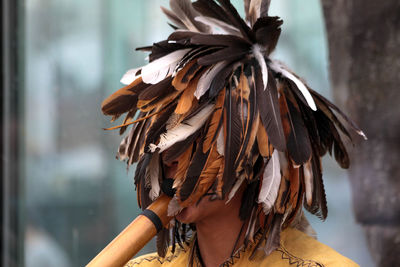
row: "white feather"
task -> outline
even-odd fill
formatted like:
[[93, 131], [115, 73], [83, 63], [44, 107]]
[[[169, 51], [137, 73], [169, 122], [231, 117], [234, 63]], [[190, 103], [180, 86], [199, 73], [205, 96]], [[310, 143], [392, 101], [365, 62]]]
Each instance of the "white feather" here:
[[256, 20], [260, 17], [260, 12], [261, 0], [251, 0], [249, 8], [249, 14], [255, 15], [250, 18], [252, 19], [251, 23], [254, 24]]
[[147, 165], [146, 174], [146, 180], [145, 185], [150, 188], [149, 196], [151, 200], [155, 200], [160, 194], [159, 174], [160, 174], [159, 154], [160, 153], [156, 152], [152, 155], [152, 157], [148, 166]]
[[214, 109], [214, 103], [206, 106], [197, 114], [191, 118], [182, 122], [173, 128], [169, 130], [165, 133], [161, 134], [159, 143], [156, 145], [151, 143], [149, 146], [150, 151], [153, 152], [158, 148], [160, 153], [167, 149], [177, 142], [183, 141], [184, 140], [195, 132], [202, 127], [211, 114]]
[[312, 202], [313, 183], [313, 175], [311, 167], [311, 162], [306, 162], [308, 163], [304, 164], [304, 176], [305, 186], [306, 200], [308, 205], [311, 206]]
[[204, 16], [199, 16], [195, 17], [195, 20], [200, 22], [210, 27], [209, 32], [211, 34], [220, 34], [229, 35], [242, 36], [241, 32], [236, 28], [235, 27], [215, 18]]
[[262, 51], [261, 53], [261, 48], [259, 44], [255, 44], [254, 46], [253, 44], [253, 51], [254, 55], [258, 62], [261, 68], [263, 84], [264, 84], [264, 90], [266, 90], [268, 83], [268, 70], [267, 65], [263, 56]]
[[253, 210], [252, 210], [248, 226], [245, 236], [250, 242], [254, 243], [255, 229], [256, 223], [257, 221], [256, 210], [254, 207]]
[[279, 151], [279, 159], [281, 174], [285, 177], [289, 177], [289, 165], [288, 159], [286, 155], [286, 153]]
[[274, 204], [277, 197], [280, 184], [281, 180], [280, 166], [278, 150], [274, 150], [274, 151], [264, 171], [262, 184], [258, 199], [258, 203], [262, 204], [265, 215], [270, 211]]
[[199, 80], [196, 90], [194, 94], [197, 99], [201, 99], [199, 98], [204, 95], [209, 89], [212, 82], [217, 74], [227, 65], [227, 61], [223, 61], [218, 63], [213, 67], [207, 70], [202, 76]]
[[224, 130], [223, 126], [222, 126], [217, 137], [217, 152], [222, 156], [224, 156], [225, 145], [224, 143], [223, 128]]
[[303, 95], [310, 108], [315, 111], [317, 110], [317, 109], [316, 105], [312, 96], [303, 82], [290, 72], [284, 68], [281, 64], [276, 61], [272, 61], [269, 65], [270, 68], [276, 72], [280, 73], [287, 78], [291, 80], [295, 83], [297, 87]]
[[182, 179], [175, 179], [173, 183], [173, 184], [172, 188], [175, 189], [179, 187], [183, 182]]
[[176, 194], [170, 201], [168, 205], [168, 208], [167, 213], [169, 217], [173, 217], [179, 213], [182, 209], [182, 207], [180, 206], [176, 196]]
[[189, 17], [189, 16], [194, 17], [199, 13], [194, 9], [190, 0], [170, 0], [170, 7], [174, 13], [181, 21], [190, 31], [198, 32], [200, 30], [193, 23]]
[[117, 158], [122, 161], [128, 158], [128, 151], [129, 145], [128, 145], [130, 141], [128, 140], [132, 139], [130, 138], [132, 130], [130, 133], [123, 138], [120, 144], [118, 149]]
[[131, 69], [126, 72], [121, 79], [120, 82], [125, 85], [129, 85], [130, 84], [139, 77], [141, 76], [135, 74], [142, 68], [134, 68], [136, 69]]
[[181, 49], [183, 50], [178, 50], [171, 53], [165, 56], [155, 60], [151, 62], [147, 65], [142, 67], [142, 73], [141, 71], [143, 82], [149, 84], [155, 84], [165, 79], [168, 75], [172, 73], [179, 62], [182, 58], [190, 49]]
[[173, 24], [179, 28], [186, 28], [186, 27], [182, 22], [173, 12], [166, 8], [162, 6], [160, 7], [162, 11], [169, 19]]
[[228, 199], [226, 202], [226, 204], [230, 202], [230, 201], [235, 195], [237, 191], [240, 187], [245, 179], [245, 175], [243, 174], [241, 175], [240, 175], [236, 182], [235, 183], [235, 184], [231, 190], [229, 194]]

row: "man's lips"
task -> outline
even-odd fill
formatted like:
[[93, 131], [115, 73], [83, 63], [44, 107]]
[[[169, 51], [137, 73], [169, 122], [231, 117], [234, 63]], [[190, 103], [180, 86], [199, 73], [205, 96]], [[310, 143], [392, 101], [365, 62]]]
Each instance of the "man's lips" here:
[[169, 163], [164, 163], [165, 168], [165, 172], [166, 178], [174, 178], [178, 166], [178, 162], [176, 161]]
[[172, 161], [174, 162], [164, 163], [164, 165], [169, 168], [177, 167], [178, 163], [177, 161]]

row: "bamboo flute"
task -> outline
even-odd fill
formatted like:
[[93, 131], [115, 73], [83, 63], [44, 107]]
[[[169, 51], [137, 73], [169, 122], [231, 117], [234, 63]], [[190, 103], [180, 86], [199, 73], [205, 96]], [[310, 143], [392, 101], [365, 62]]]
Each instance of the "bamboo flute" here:
[[[133, 221], [110, 243], [93, 259], [88, 263], [87, 267], [116, 267], [123, 266], [147, 244], [157, 233], [157, 229], [152, 220], [142, 214]], [[167, 212], [169, 202], [171, 198], [165, 195], [162, 195], [145, 210], [149, 210], [157, 215], [161, 222], [162, 226], [166, 226], [173, 217], [168, 217]]]

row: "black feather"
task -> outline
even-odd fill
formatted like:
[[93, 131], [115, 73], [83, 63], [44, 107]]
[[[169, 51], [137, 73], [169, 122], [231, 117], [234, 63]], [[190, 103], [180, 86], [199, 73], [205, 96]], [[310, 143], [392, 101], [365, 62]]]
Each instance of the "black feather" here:
[[255, 64], [256, 91], [257, 99], [263, 99], [266, 101], [258, 101], [258, 108], [260, 115], [261, 121], [267, 132], [269, 140], [274, 147], [280, 151], [285, 151], [286, 145], [282, 124], [281, 116], [279, 107], [278, 96], [275, 79], [273, 77], [271, 73], [269, 73], [269, 76], [267, 89], [264, 90], [264, 87], [262, 77], [261, 70], [258, 66], [258, 63]]
[[[127, 154], [130, 158], [131, 157], [133, 149], [135, 148], [137, 139], [139, 137], [144, 124], [144, 121], [140, 121], [133, 126], [129, 133], [128, 148]], [[146, 113], [140, 112], [138, 118], [142, 118]], [[119, 148], [119, 152], [121, 150], [122, 152], [122, 148]]]
[[225, 11], [228, 19], [229, 19], [229, 21], [239, 29], [243, 36], [251, 42], [254, 42], [255, 40], [254, 36], [249, 27], [246, 23], [240, 16], [236, 9], [235, 8], [231, 3], [229, 0], [217, 0], [221, 5]]
[[156, 244], [158, 255], [163, 258], [165, 257], [167, 252], [170, 241], [170, 230], [165, 228], [163, 228], [158, 234], [157, 232], [156, 240]]
[[205, 153], [203, 153], [203, 143], [202, 141], [196, 145], [196, 150], [188, 168], [185, 179], [178, 191], [179, 197], [181, 201], [185, 201], [192, 193], [194, 189], [200, 175], [203, 169], [209, 155], [209, 151]]
[[307, 129], [310, 138], [310, 142], [316, 147], [319, 154], [318, 155], [324, 154], [322, 150], [321, 152], [320, 137], [318, 131], [318, 127], [312, 110], [301, 102], [297, 101], [298, 104], [300, 109], [300, 112], [303, 118], [303, 121]]
[[193, 7], [203, 15], [206, 16], [210, 17], [223, 21], [228, 24], [231, 22], [227, 19], [227, 15], [225, 11], [217, 4], [212, 0], [198, 0], [193, 3]]
[[333, 138], [333, 150], [335, 159], [340, 166], [345, 169], [349, 168], [350, 164], [350, 160], [346, 149], [337, 130], [333, 124], [332, 122], [331, 127], [331, 131]]
[[173, 52], [181, 49], [186, 48], [185, 45], [178, 43], [171, 43], [167, 41], [169, 40], [163, 40], [163, 41], [156, 43], [153, 44], [152, 48], [151, 53], [149, 56], [149, 62], [151, 62], [162, 57], [167, 55]]
[[223, 177], [222, 196], [224, 197], [225, 193], [229, 192], [234, 184], [237, 178], [235, 173], [234, 164], [239, 152], [241, 143], [241, 136], [242, 130], [239, 112], [237, 105], [234, 104], [235, 98], [232, 91], [233, 86], [231, 83], [226, 89], [224, 115], [224, 130], [226, 133], [225, 140], [225, 144], [224, 161], [225, 161]]
[[234, 35], [214, 34], [194, 34], [190, 39], [190, 43], [196, 45], [202, 45], [215, 46], [228, 47], [249, 48], [251, 45], [251, 43], [244, 39]]
[[300, 110], [298, 106], [296, 101], [290, 91], [284, 88], [283, 90], [285, 93], [285, 97], [282, 96], [281, 100], [286, 102], [288, 109], [288, 113], [285, 114], [288, 121], [290, 125], [290, 131], [287, 137], [287, 146], [288, 152], [291, 158], [297, 165], [301, 165], [305, 163], [310, 159], [311, 153], [311, 145], [307, 129], [304, 124], [303, 118], [301, 115]]
[[166, 164], [171, 163], [175, 160], [184, 152], [185, 152], [189, 145], [193, 143], [198, 137], [202, 129], [200, 129], [200, 130], [191, 135], [184, 140], [176, 143], [169, 148], [165, 151], [163, 153], [163, 160]]
[[[335, 105], [327, 99], [315, 91], [309, 88], [310, 93], [314, 96], [313, 97], [318, 99], [324, 103], [339, 114], [357, 133], [361, 133], [362, 132], [360, 128], [345, 114]], [[366, 138], [365, 136], [364, 138]]]
[[313, 178], [313, 182], [312, 203], [310, 208], [305, 200], [304, 204], [305, 208], [310, 212], [318, 216], [321, 220], [325, 220], [328, 212], [327, 205], [325, 190], [323, 181], [322, 177], [322, 173], [320, 157], [317, 155], [317, 151], [313, 147], [313, 155], [311, 159]]
[[284, 22], [278, 17], [262, 17], [264, 18], [259, 18], [256, 22], [253, 27], [253, 32], [255, 33], [255, 37], [258, 43], [262, 45], [267, 47], [266, 55], [268, 55], [274, 50], [276, 46], [281, 33], [280, 27]]
[[281, 214], [275, 214], [271, 224], [273, 224], [272, 225], [269, 231], [266, 243], [264, 249], [266, 256], [270, 255], [274, 250], [279, 247], [280, 243], [281, 223], [282, 225], [283, 215]]
[[239, 215], [240, 219], [243, 221], [247, 220], [251, 215], [253, 208], [257, 203], [256, 200], [258, 196], [259, 184], [259, 180], [254, 180], [249, 184], [248, 184], [243, 194]]
[[226, 47], [228, 48], [221, 49], [211, 54], [202, 57], [198, 59], [198, 64], [203, 65], [209, 65], [217, 63], [225, 60], [228, 61], [236, 61], [240, 60], [249, 53], [249, 49], [247, 48], [235, 47]]
[[170, 76], [156, 84], [152, 84], [140, 92], [139, 95], [138, 99], [141, 100], [151, 100], [153, 99], [162, 97], [163, 98], [171, 91], [170, 87], [173, 78]]
[[213, 82], [212, 80], [208, 94], [210, 99], [214, 99], [226, 85], [228, 80], [230, 79], [232, 72], [233, 63], [227, 65], [216, 75], [217, 79], [213, 79]]
[[146, 135], [147, 131], [150, 126], [151, 122], [151, 119], [146, 119], [143, 124], [142, 128], [138, 134], [138, 141], [134, 144], [136, 144], [134, 148], [133, 146], [132, 149], [130, 153], [129, 152], [130, 157], [128, 163], [130, 165], [139, 160], [141, 147], [145, 143], [146, 139]]
[[140, 159], [136, 167], [135, 175], [134, 177], [136, 188], [137, 186], [138, 197], [140, 197], [139, 201], [139, 205], [142, 210], [146, 209], [152, 202], [150, 198], [149, 197], [149, 193], [150, 189], [145, 186], [145, 181], [146, 169], [149, 163], [151, 158], [151, 154], [145, 153]]

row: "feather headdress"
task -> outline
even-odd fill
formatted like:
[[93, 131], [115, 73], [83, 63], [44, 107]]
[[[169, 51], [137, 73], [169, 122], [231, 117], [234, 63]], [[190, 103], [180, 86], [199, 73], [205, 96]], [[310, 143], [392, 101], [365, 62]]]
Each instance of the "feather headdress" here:
[[[257, 246], [264, 240], [264, 249], [268, 254], [276, 248], [281, 230], [289, 225], [304, 207], [324, 220], [328, 214], [321, 168], [321, 157], [329, 151], [343, 169], [349, 167], [349, 159], [341, 135], [351, 139], [348, 128], [365, 137], [362, 131], [334, 105], [309, 87], [296, 75], [279, 62], [268, 57], [276, 46], [281, 32], [282, 19], [268, 16], [269, 0], [244, 0], [246, 21], [242, 19], [229, 0], [170, 0], [171, 10], [163, 8], [175, 31], [165, 40], [139, 50], [150, 51], [150, 63], [140, 68], [128, 71], [121, 80], [127, 85], [106, 99], [101, 107], [104, 114], [113, 116], [113, 120], [127, 112], [123, 125], [112, 128], [120, 128], [121, 135], [132, 123], [132, 128], [120, 145], [119, 158], [128, 160], [128, 165], [137, 162], [135, 180], [139, 205], [144, 208], [157, 197], [164, 180], [161, 159], [179, 164], [172, 184], [176, 191], [168, 212], [173, 212], [197, 202], [206, 193], [210, 191], [220, 198], [232, 198], [242, 183], [247, 184], [240, 213], [242, 220], [250, 220], [245, 240], [253, 241], [255, 233], [261, 232], [263, 237]], [[173, 240], [181, 240], [179, 231], [186, 232], [186, 226], [177, 223], [173, 229]]]

